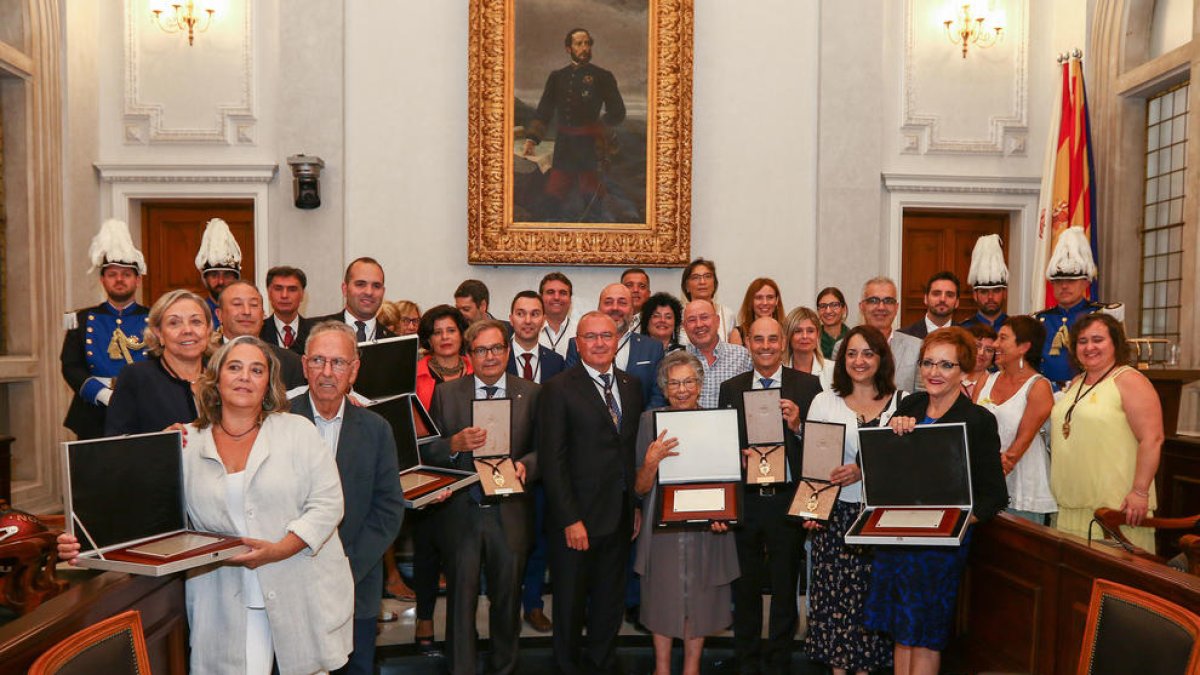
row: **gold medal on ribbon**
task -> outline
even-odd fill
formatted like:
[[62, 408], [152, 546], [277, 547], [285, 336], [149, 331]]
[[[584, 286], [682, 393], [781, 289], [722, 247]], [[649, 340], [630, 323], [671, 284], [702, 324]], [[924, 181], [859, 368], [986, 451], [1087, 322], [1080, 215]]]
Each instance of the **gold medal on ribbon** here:
[[498, 467], [493, 467], [492, 474], [492, 479], [496, 486], [500, 487], [504, 487], [506, 481], [504, 477], [498, 469]]
[[1067, 421], [1062, 424], [1062, 431], [1064, 439], [1069, 438], [1070, 434], [1070, 423], [1071, 422]]
[[770, 474], [770, 464], [768, 460], [765, 456], [761, 456], [758, 468], [759, 472], [762, 476], [766, 476]]
[[819, 505], [818, 492], [813, 492], [808, 498], [806, 504], [806, 510], [809, 512], [815, 512]]

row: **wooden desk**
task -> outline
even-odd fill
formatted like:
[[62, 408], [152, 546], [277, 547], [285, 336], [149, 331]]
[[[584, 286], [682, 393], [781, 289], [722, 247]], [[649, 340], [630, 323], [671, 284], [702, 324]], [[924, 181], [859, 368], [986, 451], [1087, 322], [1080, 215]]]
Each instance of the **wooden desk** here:
[[1085, 540], [1002, 514], [976, 531], [960, 602], [959, 633], [966, 642], [970, 672], [989, 671], [1075, 675], [1093, 579], [1103, 578], [1151, 592], [1200, 614], [1200, 577], [1187, 575], [1097, 542], [1090, 544]]

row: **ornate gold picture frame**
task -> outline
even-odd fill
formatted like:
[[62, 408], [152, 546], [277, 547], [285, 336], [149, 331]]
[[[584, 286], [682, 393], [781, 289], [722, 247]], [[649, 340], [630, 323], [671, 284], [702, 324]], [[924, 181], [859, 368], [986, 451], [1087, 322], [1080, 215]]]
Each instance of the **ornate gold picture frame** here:
[[686, 264], [690, 258], [690, 223], [693, 27], [693, 0], [645, 0], [619, 3], [602, 0], [470, 0], [468, 148], [468, 263], [480, 264], [672, 266]]

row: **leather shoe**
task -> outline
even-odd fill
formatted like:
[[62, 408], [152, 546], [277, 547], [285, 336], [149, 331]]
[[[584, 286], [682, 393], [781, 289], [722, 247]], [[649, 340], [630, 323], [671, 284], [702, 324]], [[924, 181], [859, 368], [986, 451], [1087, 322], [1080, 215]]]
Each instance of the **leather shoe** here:
[[541, 608], [534, 608], [524, 614], [524, 619], [527, 624], [536, 631], [540, 633], [550, 633], [552, 630], [552, 623]]

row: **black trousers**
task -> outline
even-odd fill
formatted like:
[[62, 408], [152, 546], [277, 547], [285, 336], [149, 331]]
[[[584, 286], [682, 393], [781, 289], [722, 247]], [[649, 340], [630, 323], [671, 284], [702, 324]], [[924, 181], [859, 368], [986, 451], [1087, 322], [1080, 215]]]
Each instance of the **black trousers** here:
[[[632, 514], [627, 504], [615, 532], [599, 536], [589, 534], [589, 548], [585, 552], [567, 548], [563, 529], [555, 527], [549, 532], [549, 561], [553, 584], [553, 653], [558, 672], [568, 675], [585, 675], [620, 673], [615, 654], [616, 641], [624, 617], [624, 603], [632, 529]], [[585, 641], [581, 634], [585, 624], [587, 636]]]
[[[799, 524], [785, 516], [791, 497], [791, 489], [781, 486], [773, 496], [760, 496], [748, 485], [743, 505], [743, 521], [735, 533], [741, 575], [733, 584], [734, 604], [733, 623], [734, 641], [739, 673], [788, 673], [798, 618], [796, 602], [799, 572], [803, 554], [803, 531]], [[768, 637], [764, 646], [761, 639], [763, 606], [762, 587], [768, 586], [772, 595], [768, 626]]]
[[512, 547], [502, 528], [499, 505], [478, 505], [468, 495], [459, 495], [456, 503], [446, 505], [448, 511], [441, 520], [448, 582], [447, 653], [451, 673], [455, 675], [476, 675], [478, 633], [476, 619], [480, 590], [480, 572], [484, 574], [489, 602], [490, 656], [483, 672], [492, 675], [506, 675], [516, 672], [520, 629], [520, 591], [527, 546]]

